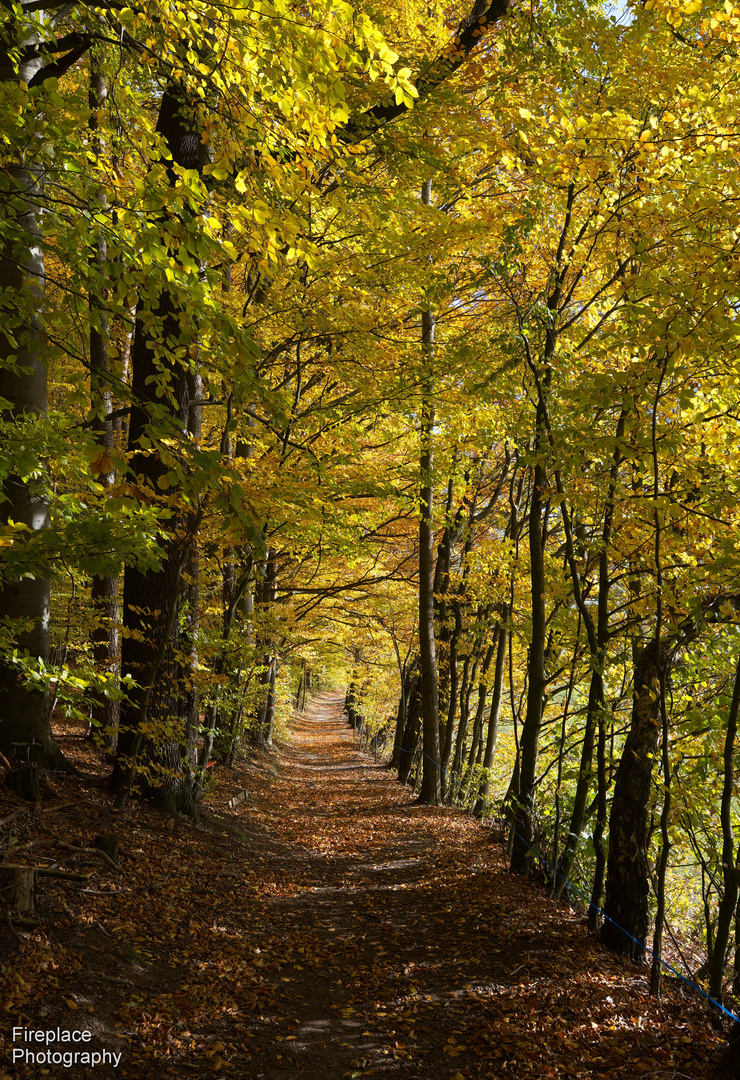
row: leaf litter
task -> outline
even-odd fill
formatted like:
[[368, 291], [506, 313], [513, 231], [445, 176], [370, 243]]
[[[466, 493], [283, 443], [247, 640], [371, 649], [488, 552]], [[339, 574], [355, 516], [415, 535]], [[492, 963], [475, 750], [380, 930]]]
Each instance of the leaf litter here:
[[[352, 1080], [364, 1076], [402, 1080], [467, 1080], [474, 1077], [567, 1078], [703, 1078], [714, 1076], [726, 1037], [709, 1007], [670, 980], [660, 1001], [648, 995], [648, 972], [605, 951], [568, 904], [551, 902], [535, 884], [512, 877], [488, 830], [454, 809], [421, 807], [390, 773], [357, 747], [337, 694], [325, 693], [294, 721], [291, 743], [273, 755], [219, 770], [218, 783], [200, 822], [172, 818], [140, 804], [115, 813], [99, 785], [65, 777], [55, 782], [58, 804], [31, 811], [5, 793], [0, 798], [6, 861], [20, 862], [37, 850], [54, 857], [54, 840], [88, 851], [95, 834], [108, 831], [121, 838], [121, 871], [104, 863], [87, 867], [85, 881], [39, 878], [37, 927], [0, 926], [3, 1059], [0, 1079], [58, 1075], [37, 1066], [10, 1065], [12, 1027], [87, 1029], [94, 1046], [121, 1054], [120, 1064], [63, 1068], [63, 1076], [152, 1080], [167, 1076], [277, 1080], [289, 1073]], [[65, 869], [82, 868], [83, 856], [65, 850]]]

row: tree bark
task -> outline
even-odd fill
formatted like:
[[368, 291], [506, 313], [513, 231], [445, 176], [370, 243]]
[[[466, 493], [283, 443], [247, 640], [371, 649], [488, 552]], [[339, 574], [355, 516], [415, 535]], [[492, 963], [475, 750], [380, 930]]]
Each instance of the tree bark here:
[[[502, 698], [504, 667], [508, 635], [508, 627], [506, 622], [502, 621], [498, 628], [498, 635], [494, 673], [494, 680], [483, 763], [484, 775], [481, 781], [477, 800], [473, 810], [474, 816], [479, 818], [483, 816], [488, 802], [490, 787], [490, 771], [493, 761], [496, 746], [500, 708]], [[501, 620], [510, 618], [508, 610]]]
[[[472, 739], [467, 764], [468, 773], [477, 764], [481, 763], [484, 745], [482, 737], [484, 712], [487, 695], [487, 687], [484, 680], [496, 651], [499, 629], [498, 624], [494, 630], [493, 638], [486, 651], [480, 670], [477, 675], [478, 681], [478, 699], [474, 718]], [[490, 609], [484, 615], [485, 619], [490, 619]]]
[[401, 783], [407, 783], [412, 767], [421, 729], [421, 676], [417, 675], [412, 684], [408, 697], [406, 722], [401, 743], [398, 768], [398, 778]]
[[[4, 317], [0, 337], [0, 398], [9, 403], [2, 413], [2, 420], [23, 422], [47, 412], [47, 374], [42, 342], [45, 295], [45, 268], [40, 221], [43, 199], [43, 167], [33, 164], [34, 149], [33, 140], [26, 150], [26, 163], [11, 161], [3, 167], [0, 185], [4, 212], [11, 237], [0, 251], [0, 289], [14, 297], [15, 313]], [[0, 665], [0, 749], [6, 756], [46, 764], [61, 764], [61, 757], [51, 731], [47, 690], [25, 690], [15, 665], [4, 661]], [[50, 583], [44, 577], [3, 573], [0, 588], [0, 619], [28, 620], [30, 627], [16, 634], [17, 649], [45, 662], [48, 658]], [[0, 524], [5, 525], [11, 520], [34, 531], [49, 527], [49, 509], [44, 482], [9, 473], [4, 480]], [[38, 57], [22, 61], [16, 73], [10, 53], [12, 46], [32, 52], [37, 40], [23, 37], [0, 52], [0, 83], [12, 85], [8, 100], [43, 69], [43, 61]]]
[[[91, 408], [95, 414], [93, 430], [97, 436], [101, 452], [98, 479], [108, 489], [115, 483], [115, 472], [110, 461], [110, 453], [114, 446], [114, 423], [110, 417], [113, 411], [110, 378], [111, 371], [109, 323], [106, 308], [108, 272], [107, 242], [101, 229], [93, 236], [89, 288], [90, 326], [89, 349]], [[93, 658], [99, 669], [107, 671], [115, 678], [118, 666], [118, 577], [93, 575], [90, 596], [94, 621], [92, 634]], [[115, 750], [120, 713], [120, 702], [106, 698], [92, 706], [92, 721], [101, 734], [103, 745], [110, 750]], [[97, 112], [107, 100], [107, 84], [93, 57], [90, 76], [89, 101], [91, 116], [92, 152], [98, 156], [101, 150], [98, 129]]]
[[[434, 588], [433, 464], [434, 398], [433, 365], [434, 351], [434, 318], [430, 309], [425, 307], [422, 313], [422, 348], [424, 371], [422, 397], [420, 474], [419, 567], [419, 628], [421, 672], [423, 748], [422, 781], [419, 802], [437, 805], [441, 802], [438, 683], [434, 619]], [[431, 202], [431, 181], [425, 181], [422, 190], [422, 202], [428, 207]]]
[[[592, 666], [586, 721], [580, 766], [568, 837], [558, 863], [557, 871], [558, 877], [553, 896], [560, 897], [571, 872], [585, 818], [591, 782], [594, 741], [597, 731], [602, 732], [604, 720], [604, 694], [603, 673], [609, 636], [609, 616], [608, 605], [611, 585], [610, 576], [609, 553], [615, 504], [616, 483], [622, 458], [620, 444], [624, 431], [626, 412], [623, 408], [617, 424], [615, 448], [612, 456], [608, 493], [604, 513], [599, 560], [599, 583], [596, 627], [583, 599], [580, 576], [574, 556], [572, 529], [564, 501], [561, 506], [566, 534], [566, 545], [570, 569], [580, 613], [586, 627]], [[562, 483], [558, 477], [558, 491], [564, 490]]]
[[725, 740], [723, 760], [724, 767], [723, 788], [720, 817], [722, 830], [722, 873], [724, 890], [719, 906], [715, 942], [710, 961], [709, 996], [721, 1001], [723, 988], [726, 954], [735, 911], [737, 906], [740, 880], [739, 866], [740, 851], [736, 852], [732, 819], [732, 801], [735, 791], [735, 742], [737, 735], [738, 713], [740, 709], [740, 657], [736, 666], [733, 695], [729, 712]]
[[416, 682], [415, 665], [411, 668], [407, 667], [403, 673], [403, 683], [399, 701], [395, 730], [393, 751], [388, 767], [396, 772], [399, 768], [401, 757], [401, 750], [409, 708], [410, 697]]
[[[529, 515], [529, 533], [531, 605], [532, 624], [528, 668], [527, 706], [520, 741], [520, 760], [519, 789], [513, 820], [513, 841], [511, 863], [512, 872], [528, 874], [531, 862], [528, 854], [532, 841], [536, 767], [546, 685], [545, 658], [546, 618], [544, 549], [543, 540], [544, 495], [546, 480], [544, 466], [538, 461], [535, 466], [533, 487]], [[538, 406], [538, 432], [543, 422], [541, 406]]]
[[653, 764], [660, 732], [660, 671], [662, 666], [667, 680], [672, 655], [668, 643], [661, 642], [659, 658], [654, 640], [643, 648], [635, 671], [631, 727], [625, 742], [616, 776], [609, 828], [609, 848], [604, 912], [605, 918], [601, 931], [601, 941], [615, 951], [639, 962], [643, 961], [649, 922], [649, 872], [647, 854], [647, 822]]
[[[181, 534], [189, 522], [175, 519], [172, 523], [161, 570], [142, 570], [127, 565], [124, 576], [124, 625], [126, 629], [122, 649], [122, 673], [138, 681], [149, 668], [149, 659], [166, 634], [164, 655], [155, 676], [148, 707], [148, 718], [162, 729], [160, 735], [143, 739], [141, 786], [146, 796], [172, 810], [193, 810], [194, 732], [187, 720], [193, 709], [189, 700], [192, 671], [180, 661], [181, 637], [180, 618], [167, 619], [172, 602], [179, 606], [184, 541]], [[190, 379], [188, 369], [173, 353], [178, 346], [188, 349], [192, 344], [192, 330], [181, 322], [181, 302], [170, 290], [163, 289], [155, 306], [147, 298], [139, 301], [132, 354], [132, 404], [128, 443], [135, 475], [145, 498], [154, 496], [161, 488], [172, 491], [164, 479], [169, 470], [156, 448], [161, 437], [184, 434], [191, 423]], [[200, 168], [200, 136], [191, 123], [181, 119], [182, 96], [177, 87], [170, 86], [163, 95], [157, 124], [176, 165], [191, 169]], [[131, 703], [122, 709], [118, 756], [112, 783], [119, 784], [141, 738], [139, 706]], [[157, 397], [157, 387], [166, 386], [165, 397]], [[177, 176], [169, 167], [170, 182], [174, 184]]]
[[[279, 662], [276, 652], [276, 644], [272, 631], [269, 630], [262, 634], [261, 646], [263, 651], [262, 662], [263, 668], [260, 681], [264, 688], [264, 695], [258, 711], [254, 736], [257, 744], [271, 747], [274, 718], [275, 698], [275, 682], [277, 666]], [[268, 548], [263, 564], [263, 576], [258, 589], [258, 602], [263, 611], [269, 612], [277, 600], [277, 588], [278, 568], [276, 551]]]

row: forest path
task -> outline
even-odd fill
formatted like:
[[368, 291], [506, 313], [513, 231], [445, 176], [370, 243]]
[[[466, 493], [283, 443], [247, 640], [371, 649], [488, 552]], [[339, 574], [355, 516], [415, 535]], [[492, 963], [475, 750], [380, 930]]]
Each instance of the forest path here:
[[389, 772], [358, 748], [336, 693], [317, 696], [296, 723], [271, 788], [248, 812], [249, 821], [261, 820], [266, 846], [254, 867], [266, 901], [248, 928], [264, 973], [250, 1034], [249, 1080], [276, 1080], [290, 1071], [331, 1080], [369, 1076], [423, 1080], [459, 1080], [464, 1077], [613, 1077], [622, 1070], [632, 1077], [705, 1077], [718, 1038], [700, 1020], [695, 1005], [676, 993], [659, 1004], [647, 996], [646, 974], [603, 951], [568, 907], [550, 902], [539, 889], [511, 877], [488, 831], [454, 810], [418, 806]]
[[[41, 878], [37, 890], [38, 928], [16, 932], [0, 924], [0, 1080], [167, 1080], [277, 1080], [291, 1074], [313, 1080], [428, 1080], [586, 1078], [709, 1080], [723, 1043], [723, 1033], [708, 1026], [706, 1006], [672, 986], [660, 1002], [647, 996], [647, 974], [603, 950], [572, 910], [549, 900], [538, 886], [512, 876], [487, 830], [456, 810], [417, 806], [409, 790], [357, 745], [336, 693], [323, 693], [295, 721], [287, 747], [228, 768], [220, 766], [201, 822], [174, 817], [132, 800], [124, 811], [113, 811], [105, 783], [59, 775], [41, 813], [0, 792], [0, 820], [12, 821], [17, 852], [49, 851], [59, 837], [83, 853], [65, 859], [64, 867], [83, 874]], [[120, 1061], [40, 1070], [36, 1059], [10, 1065], [27, 1028], [89, 1033], [91, 1050], [121, 1055]], [[91, 866], [86, 853], [98, 831], [120, 836], [122, 867]], [[90, 756], [89, 742], [70, 735], [65, 747]]]

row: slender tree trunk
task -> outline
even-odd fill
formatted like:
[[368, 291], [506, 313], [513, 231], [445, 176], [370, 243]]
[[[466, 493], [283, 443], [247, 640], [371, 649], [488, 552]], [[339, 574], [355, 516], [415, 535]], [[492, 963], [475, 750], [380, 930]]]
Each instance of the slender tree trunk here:
[[[112, 418], [111, 370], [109, 321], [106, 308], [109, 271], [105, 234], [101, 230], [93, 236], [89, 293], [90, 320], [89, 355], [91, 391], [91, 407], [95, 415], [94, 428], [100, 448], [98, 479], [106, 489], [112, 487], [116, 480], [110, 456], [114, 446], [114, 424]], [[96, 575], [92, 577], [91, 591], [94, 625], [92, 633], [93, 657], [98, 667], [115, 677], [118, 669], [118, 577], [109, 575]], [[101, 734], [103, 745], [110, 750], [115, 750], [120, 713], [120, 702], [106, 698], [92, 707], [92, 721]], [[89, 95], [91, 114], [92, 151], [96, 156], [101, 153], [97, 114], [107, 99], [107, 85], [92, 53]], [[103, 193], [100, 197], [105, 208], [105, 198]]]
[[732, 802], [735, 792], [735, 742], [737, 735], [738, 713], [740, 709], [740, 657], [736, 666], [733, 694], [728, 718], [724, 749], [723, 788], [721, 805], [723, 894], [719, 904], [715, 943], [710, 962], [709, 995], [717, 1000], [721, 1000], [723, 988], [726, 955], [735, 911], [737, 907], [740, 881], [740, 848], [736, 853], [732, 820]]
[[571, 815], [570, 828], [564, 849], [558, 861], [553, 896], [558, 899], [562, 894], [567, 884], [575, 858], [582, 829], [585, 821], [590, 789], [594, 743], [599, 714], [603, 700], [603, 685], [600, 672], [593, 670], [591, 674], [585, 726], [584, 730], [579, 773]]
[[263, 745], [270, 747], [273, 745], [273, 741], [275, 710], [275, 691], [278, 662], [276, 657], [272, 657], [270, 662], [267, 695], [266, 699], [261, 741]]
[[450, 741], [448, 718], [450, 710], [450, 684], [452, 659], [450, 653], [450, 640], [452, 633], [447, 624], [447, 594], [450, 578], [452, 535], [451, 515], [454, 496], [454, 478], [458, 451], [454, 450], [448, 486], [444, 517], [445, 524], [437, 551], [437, 557], [435, 569], [434, 587], [437, 627], [439, 704], [440, 718], [440, 744], [442, 755], [441, 785], [444, 798], [446, 783], [444, 753], [444, 748]]
[[449, 774], [449, 770], [455, 734], [455, 720], [458, 710], [459, 669], [458, 654], [458, 642], [462, 633], [462, 614], [459, 602], [453, 600], [454, 624], [448, 640], [448, 711], [445, 725], [444, 742], [441, 753], [441, 765], [444, 777], [445, 799], [449, 796], [453, 778]]
[[[425, 307], [422, 313], [422, 349], [425, 371], [423, 380], [422, 399], [420, 471], [421, 475], [419, 537], [419, 630], [421, 669], [423, 746], [422, 785], [419, 799], [420, 803], [435, 804], [441, 803], [438, 684], [434, 619], [434, 549], [433, 496], [434, 477], [433, 468], [433, 439], [435, 412], [433, 363], [434, 351], [434, 319], [431, 310]], [[422, 202], [428, 207], [431, 202], [431, 181], [425, 181], [422, 191]]]
[[[544, 466], [538, 460], [534, 470], [534, 480], [529, 513], [529, 536], [532, 626], [528, 667], [527, 709], [520, 739], [520, 766], [518, 795], [514, 815], [511, 871], [527, 875], [531, 861], [527, 856], [532, 842], [536, 767], [546, 685], [545, 656], [546, 621], [543, 522], [545, 506], [544, 494], [546, 482]], [[538, 432], [542, 426], [541, 407], [538, 407]]]
[[[189, 757], [191, 765], [195, 757], [193, 750], [199, 735], [200, 699], [197, 676], [199, 664], [200, 597], [200, 550], [195, 520], [199, 508], [193, 508], [186, 518], [186, 526], [190, 535], [190, 548], [183, 585], [181, 602], [183, 609], [182, 653], [187, 674], [182, 715], [185, 731], [185, 745], [189, 750]], [[187, 393], [188, 399], [187, 432], [196, 446], [200, 443], [202, 434], [202, 413], [203, 383], [199, 368], [195, 368], [187, 373]]]
[[408, 697], [407, 714], [406, 724], [401, 744], [398, 768], [398, 778], [401, 783], [406, 783], [410, 775], [421, 731], [421, 677], [419, 674], [415, 679]]
[[594, 933], [599, 927], [601, 901], [606, 871], [606, 855], [604, 837], [607, 820], [607, 778], [606, 755], [606, 717], [603, 709], [598, 716], [597, 756], [596, 773], [597, 777], [596, 812], [593, 835], [593, 841], [595, 853], [594, 872], [588, 916], [588, 929]]
[[415, 676], [407, 669], [403, 675], [403, 685], [399, 701], [392, 756], [388, 766], [394, 771], [398, 770], [401, 758], [401, 750], [409, 709], [410, 698], [415, 682]]
[[542, 458], [546, 437], [549, 433], [547, 403], [552, 373], [551, 363], [555, 354], [558, 338], [557, 319], [568, 263], [565, 253], [572, 219], [572, 210], [576, 194], [575, 182], [571, 182], [568, 191], [566, 209], [555, 259], [557, 271], [553, 290], [547, 301], [548, 311], [541, 368], [536, 366], [525, 327], [520, 325], [527, 363], [537, 388], [537, 402], [534, 447], [537, 458], [530, 506], [529, 535], [532, 628], [529, 654], [527, 708], [519, 748], [520, 765], [519, 794], [513, 825], [513, 842], [511, 868], [512, 872], [528, 873], [531, 861], [527, 856], [532, 843], [536, 766], [546, 687], [545, 656], [546, 618], [544, 549], [545, 545], [546, 511], [545, 499], [546, 473]]
[[[603, 673], [609, 636], [609, 616], [608, 605], [611, 585], [609, 558], [617, 479], [622, 456], [620, 444], [624, 434], [626, 411], [622, 409], [617, 423], [615, 448], [612, 457], [599, 556], [599, 580], [596, 628], [582, 594], [580, 574], [576, 565], [570, 517], [563, 500], [561, 507], [566, 535], [566, 546], [571, 575], [580, 615], [586, 628], [592, 667], [586, 722], [579, 773], [568, 838], [558, 863], [558, 876], [554, 895], [560, 897], [570, 875], [585, 818], [591, 784], [594, 737], [603, 725], [604, 697]], [[563, 485], [558, 473], [557, 482], [559, 494], [563, 493]]]
[[[214, 673], [218, 678], [225, 674], [227, 666], [227, 648], [234, 626], [241, 598], [252, 576], [252, 560], [250, 556], [244, 569], [241, 579], [235, 583], [223, 612], [222, 645], [214, 665]], [[194, 785], [194, 800], [197, 804], [201, 797], [207, 768], [213, 748], [218, 724], [221, 714], [218, 692], [206, 711], [203, 736], [204, 740], [198, 762], [198, 768]], [[237, 735], [238, 719], [241, 709], [241, 702], [233, 712], [231, 718], [231, 728], [228, 755], [232, 756]]]
[[[256, 728], [256, 736], [258, 744], [271, 747], [274, 716], [274, 692], [277, 660], [276, 645], [272, 632], [268, 630], [262, 634], [263, 659], [262, 657], [263, 671], [260, 681], [264, 687], [264, 696], [259, 709]], [[260, 604], [263, 610], [269, 611], [276, 601], [278, 568], [277, 563], [277, 553], [268, 547], [264, 563], [264, 576], [260, 584], [259, 597]]]
[[[478, 690], [478, 698], [473, 726], [473, 733], [467, 765], [468, 770], [472, 769], [475, 764], [480, 763], [483, 755], [483, 742], [482, 737], [483, 719], [487, 694], [487, 688], [485, 678], [496, 650], [500, 627], [496, 626], [493, 640], [488, 647], [479, 673], [477, 677], [479, 681]], [[488, 611], [485, 618], [490, 618], [490, 611]]]
[[473, 810], [474, 815], [480, 819], [483, 815], [488, 803], [490, 788], [490, 772], [493, 762], [497, 738], [499, 716], [503, 690], [504, 669], [507, 645], [508, 629], [506, 623], [502, 622], [499, 626], [494, 673], [494, 678], [485, 749], [482, 763], [484, 771], [479, 790], [478, 798]]
[[459, 792], [461, 780], [462, 764], [468, 732], [469, 717], [468, 700], [469, 675], [471, 658], [469, 655], [464, 658], [462, 674], [458, 696], [459, 706], [459, 718], [452, 764], [450, 771], [450, 799], [454, 792]]
[[357, 684], [357, 667], [355, 662], [355, 664], [345, 698], [344, 707], [347, 714], [348, 721], [353, 728], [356, 726], [357, 712], [355, 707], [358, 701]]
[[658, 406], [670, 354], [666, 352], [657, 384], [653, 404], [651, 429], [653, 480], [654, 560], [656, 580], [656, 609], [655, 650], [658, 661], [658, 690], [661, 733], [661, 755], [663, 787], [663, 802], [660, 821], [661, 849], [658, 864], [656, 886], [656, 904], [650, 985], [650, 994], [659, 995], [661, 987], [662, 963], [662, 947], [665, 912], [665, 886], [669, 855], [671, 846], [669, 828], [671, 805], [671, 790], [669, 726], [666, 702], [667, 671], [661, 660], [661, 636], [663, 632], [664, 584], [662, 556], [663, 515], [658, 503], [660, 488], [659, 456], [657, 433]]

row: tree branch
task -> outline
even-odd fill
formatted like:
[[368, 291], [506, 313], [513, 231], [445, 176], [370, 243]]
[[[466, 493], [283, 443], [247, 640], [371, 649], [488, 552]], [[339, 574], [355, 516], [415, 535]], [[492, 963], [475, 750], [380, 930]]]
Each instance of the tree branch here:
[[63, 75], [90, 47], [93, 42], [88, 38], [57, 62], [47, 65], [42, 68], [34, 75], [29, 84], [29, 88], [42, 84], [47, 78], [57, 78]]
[[[462, 20], [454, 37], [444, 49], [416, 79], [415, 84], [419, 100], [424, 99], [460, 67], [479, 41], [508, 10], [508, 0], [477, 0], [470, 14]], [[376, 105], [356, 118], [350, 119], [337, 134], [345, 142], [357, 141], [385, 124], [410, 111], [410, 107], [404, 102], [400, 103], [392, 102]]]

